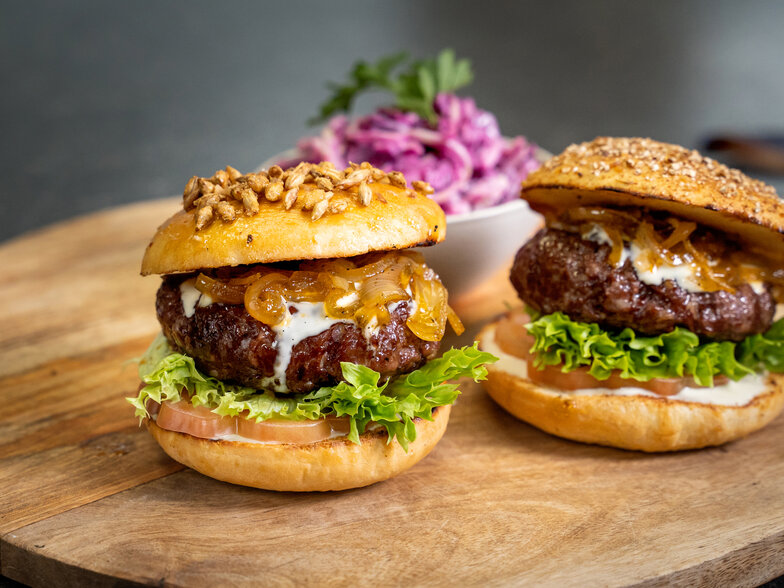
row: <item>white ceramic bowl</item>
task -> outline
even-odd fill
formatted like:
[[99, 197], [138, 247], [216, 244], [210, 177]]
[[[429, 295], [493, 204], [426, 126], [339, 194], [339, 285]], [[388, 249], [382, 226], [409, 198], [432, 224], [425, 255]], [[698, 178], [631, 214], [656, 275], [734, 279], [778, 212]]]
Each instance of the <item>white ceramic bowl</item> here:
[[[447, 215], [447, 231], [445, 240], [434, 246], [420, 249], [431, 267], [438, 273], [452, 297], [457, 297], [473, 289], [510, 263], [515, 253], [535, 230], [542, 224], [543, 220], [539, 214], [531, 211], [526, 202], [521, 199], [503, 204], [456, 215]], [[296, 158], [296, 150], [292, 149], [271, 157], [258, 168], [263, 169], [278, 161]], [[549, 152], [538, 148], [536, 156], [542, 163], [552, 156]]]
[[447, 233], [444, 241], [434, 246], [421, 249], [428, 263], [439, 275], [452, 297], [457, 297], [469, 291], [491, 277], [511, 261], [515, 253], [542, 222], [542, 217], [530, 209], [525, 201], [517, 200], [503, 204], [458, 215], [447, 215]]

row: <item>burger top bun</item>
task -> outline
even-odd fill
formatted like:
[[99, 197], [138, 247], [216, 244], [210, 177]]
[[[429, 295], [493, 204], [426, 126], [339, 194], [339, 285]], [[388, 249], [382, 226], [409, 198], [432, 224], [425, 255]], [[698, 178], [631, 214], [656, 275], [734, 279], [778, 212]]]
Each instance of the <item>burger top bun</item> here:
[[148, 246], [143, 259], [141, 273], [145, 275], [189, 272], [200, 269], [294, 260], [349, 257], [375, 251], [393, 250], [438, 243], [444, 239], [446, 230], [445, 216], [439, 205], [426, 196], [433, 190], [426, 182], [413, 182], [410, 188], [400, 172], [386, 173], [367, 164], [336, 170], [330, 163], [314, 164], [304, 163], [287, 170], [274, 166], [266, 171], [244, 175], [229, 167], [208, 178], [191, 178], [183, 193], [183, 208], [161, 226]]
[[738, 236], [740, 240], [752, 243], [762, 251], [774, 258], [784, 258], [784, 206], [772, 187], [686, 148], [645, 138], [621, 138], [599, 137], [590, 142], [572, 145], [527, 177], [523, 184], [522, 196], [535, 210], [562, 209], [577, 206], [641, 206], [651, 209], [659, 209]]

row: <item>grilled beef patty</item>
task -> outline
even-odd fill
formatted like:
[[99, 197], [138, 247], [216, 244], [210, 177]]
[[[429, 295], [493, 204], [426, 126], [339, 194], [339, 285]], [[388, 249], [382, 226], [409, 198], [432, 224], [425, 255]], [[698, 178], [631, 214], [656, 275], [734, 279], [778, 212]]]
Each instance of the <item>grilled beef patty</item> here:
[[[193, 316], [186, 318], [181, 299], [180, 284], [190, 276], [165, 276], [157, 294], [156, 311], [165, 336], [175, 349], [193, 358], [199, 369], [219, 379], [261, 389], [274, 387], [264, 384], [264, 380], [274, 375], [274, 365], [277, 355], [274, 331], [248, 314], [244, 306], [215, 303], [205, 307], [197, 307]], [[437, 354], [439, 343], [420, 340], [405, 324], [409, 312], [406, 305], [399, 305], [390, 315], [390, 321], [367, 340], [357, 325], [350, 323], [339, 323], [320, 333], [302, 340], [294, 346], [286, 372], [286, 386], [292, 393], [305, 393], [326, 385], [333, 385], [342, 380], [340, 362], [350, 362], [367, 366], [380, 373], [384, 379], [415, 370]]]
[[739, 341], [750, 335], [766, 331], [771, 325], [775, 310], [775, 303], [768, 289], [758, 294], [746, 283], [735, 291], [691, 292], [683, 289], [676, 282], [668, 280], [659, 285], [649, 285], [640, 280], [630, 259], [618, 268], [608, 262], [611, 246], [582, 239], [578, 234], [556, 229], [546, 228], [541, 230], [517, 252], [510, 278], [520, 297], [535, 309], [547, 314], [560, 311], [577, 321], [597, 323], [609, 327], [630, 327], [642, 334], [657, 334], [671, 331], [677, 326], [682, 326], [696, 333], [713, 339]]

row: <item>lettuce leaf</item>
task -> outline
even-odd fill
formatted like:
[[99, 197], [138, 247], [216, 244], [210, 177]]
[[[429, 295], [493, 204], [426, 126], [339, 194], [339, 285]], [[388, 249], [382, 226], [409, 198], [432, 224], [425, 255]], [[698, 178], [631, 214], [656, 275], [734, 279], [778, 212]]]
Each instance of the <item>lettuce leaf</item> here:
[[349, 439], [356, 443], [371, 423], [385, 427], [389, 443], [395, 438], [405, 450], [416, 437], [414, 418], [432, 419], [433, 408], [453, 403], [460, 392], [455, 384], [446, 383], [454, 378], [471, 377], [475, 382], [484, 379], [488, 373], [484, 365], [498, 360], [493, 355], [479, 350], [477, 345], [447, 351], [442, 357], [429, 362], [421, 369], [387, 382], [380, 383], [380, 374], [364, 366], [341, 362], [342, 373], [346, 381], [305, 394], [282, 396], [269, 392], [223, 382], [200, 372], [191, 357], [173, 351], [162, 334], [151, 345], [139, 363], [139, 374], [144, 384], [137, 396], [127, 399], [135, 408], [135, 415], [141, 419], [149, 415], [146, 409], [147, 400], [176, 402], [182, 399], [182, 392], [187, 390], [192, 405], [209, 407], [216, 414], [234, 416], [247, 412], [244, 416], [258, 422], [269, 419], [313, 420], [326, 416], [349, 416], [351, 425]]
[[468, 376], [477, 382], [486, 379], [487, 371], [484, 364], [494, 362], [499, 359], [486, 352], [479, 351], [477, 342], [471, 347], [449, 350], [440, 358], [430, 361], [420, 369], [380, 385], [378, 373], [364, 366], [347, 363], [340, 363], [345, 381], [331, 387], [326, 387], [305, 396], [305, 400], [315, 400], [325, 403], [325, 407], [337, 416], [349, 416], [351, 420], [350, 440], [359, 443], [359, 436], [370, 422], [376, 423], [386, 428], [390, 442], [395, 437], [406, 451], [408, 443], [416, 438], [415, 418], [432, 419], [432, 410], [437, 407], [452, 404], [459, 394], [458, 385], [447, 383], [447, 380]]
[[736, 381], [749, 374], [765, 369], [774, 372], [784, 372], [784, 319], [776, 321], [766, 333], [748, 337], [740, 343], [728, 341], [702, 341], [698, 335], [686, 329], [677, 327], [671, 332], [654, 336], [641, 336], [629, 327], [619, 331], [608, 331], [596, 324], [573, 321], [561, 312], [536, 317], [526, 327], [535, 340], [530, 352], [535, 353], [534, 364], [539, 369], [553, 365], [561, 365], [562, 372], [569, 372], [581, 367], [588, 367], [591, 375], [599, 380], [606, 380], [614, 370], [618, 370], [620, 377], [643, 381], [659, 378], [691, 376], [699, 386], [712, 386], [714, 376], [723, 375]]

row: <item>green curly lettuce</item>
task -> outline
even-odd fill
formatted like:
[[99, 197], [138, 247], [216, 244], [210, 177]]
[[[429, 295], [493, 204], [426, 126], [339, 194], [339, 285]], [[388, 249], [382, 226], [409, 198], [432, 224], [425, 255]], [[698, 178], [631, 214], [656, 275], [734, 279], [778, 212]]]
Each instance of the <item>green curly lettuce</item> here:
[[739, 343], [728, 341], [701, 341], [698, 335], [686, 329], [677, 327], [671, 332], [653, 336], [641, 336], [629, 327], [617, 332], [605, 330], [597, 324], [572, 321], [561, 312], [535, 317], [526, 327], [535, 340], [531, 350], [534, 354], [534, 365], [538, 368], [560, 365], [562, 372], [569, 372], [581, 367], [588, 367], [589, 374], [599, 380], [605, 380], [616, 370], [621, 377], [645, 382], [655, 378], [669, 378], [691, 376], [699, 386], [712, 386], [714, 377], [720, 375], [726, 376], [735, 381], [763, 369], [773, 372], [784, 372], [784, 319], [776, 321], [766, 333], [750, 336]]
[[271, 392], [227, 383], [199, 372], [192, 357], [173, 351], [161, 334], [151, 345], [139, 362], [139, 374], [144, 384], [137, 396], [126, 399], [135, 407], [135, 415], [141, 419], [149, 416], [146, 406], [147, 400], [176, 402], [183, 399], [182, 392], [186, 391], [193, 406], [205, 406], [217, 414], [227, 416], [242, 415], [258, 422], [270, 419], [301, 420], [314, 420], [327, 416], [350, 417], [350, 440], [359, 444], [359, 437], [371, 423], [385, 427], [389, 443], [395, 438], [405, 450], [416, 437], [414, 418], [432, 420], [432, 409], [454, 403], [459, 393], [457, 386], [446, 381], [467, 376], [478, 382], [485, 379], [488, 373], [484, 365], [498, 360], [493, 355], [479, 350], [476, 343], [471, 347], [450, 350], [416, 371], [380, 384], [380, 374], [364, 366], [343, 362], [341, 366], [345, 381], [331, 387], [324, 387], [307, 394], [277, 396]]

